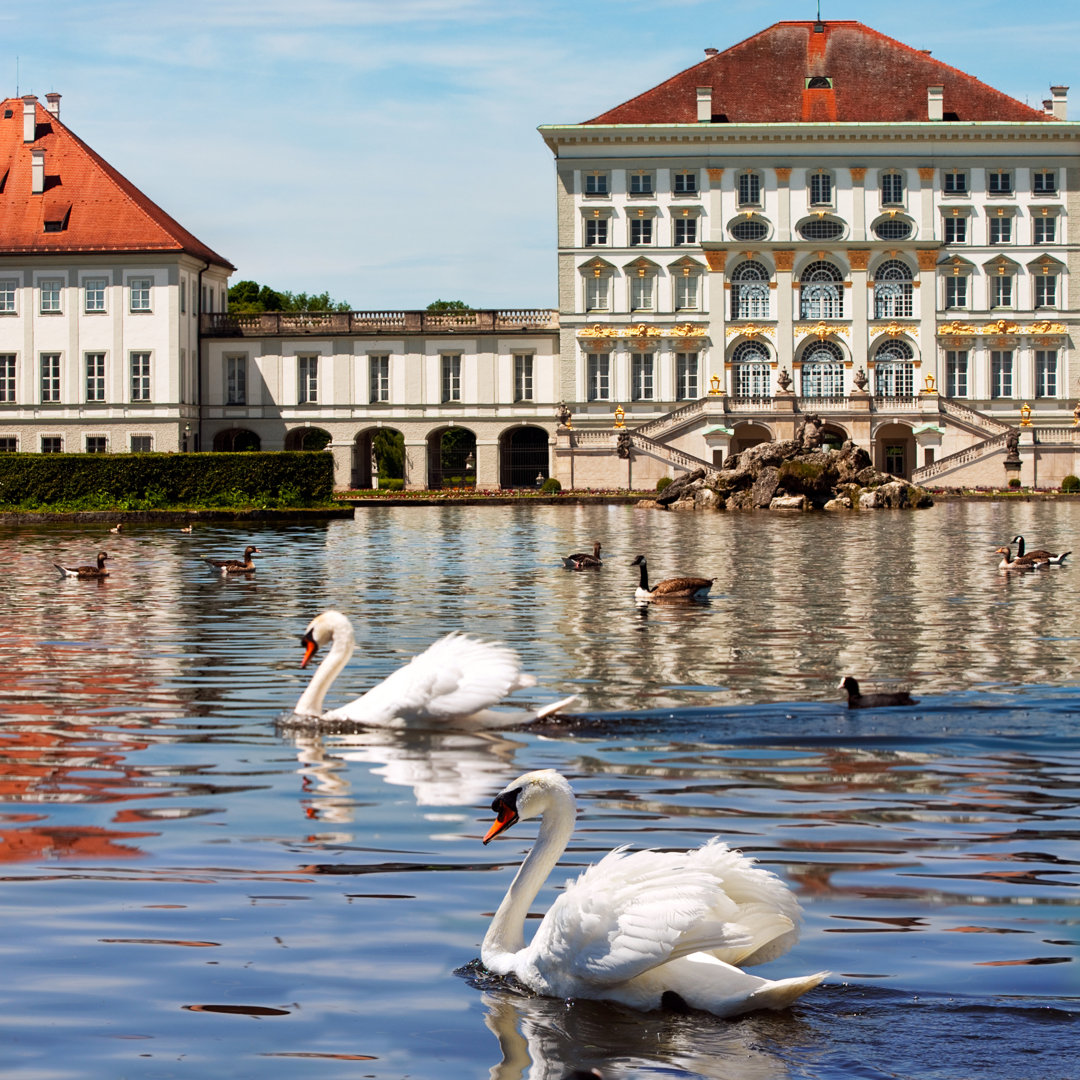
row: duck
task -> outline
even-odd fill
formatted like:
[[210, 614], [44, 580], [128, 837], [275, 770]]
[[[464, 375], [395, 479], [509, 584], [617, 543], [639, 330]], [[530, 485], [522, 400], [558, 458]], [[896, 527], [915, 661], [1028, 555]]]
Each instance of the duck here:
[[995, 548], [995, 553], [1003, 555], [999, 565], [999, 569], [1012, 570], [1030, 570], [1049, 566], [1049, 560], [1037, 557], [1033, 552], [1013, 558], [1011, 554], [1011, 545]]
[[108, 531], [113, 534], [119, 534], [123, 532], [123, 523], [118, 523]]
[[245, 548], [242, 561], [234, 560], [219, 561], [208, 558], [203, 559], [208, 565], [222, 574], [255, 572], [256, 568], [252, 558], [253, 554], [261, 554], [261, 550], [252, 544]]
[[840, 682], [838, 688], [847, 691], [849, 708], [883, 707], [898, 706], [909, 706], [917, 704], [917, 699], [913, 699], [907, 691], [884, 692], [865, 694], [861, 693], [858, 681], [853, 676], [845, 676]]
[[540, 818], [539, 834], [491, 921], [481, 946], [481, 963], [494, 975], [513, 976], [532, 991], [545, 996], [605, 1000], [642, 1010], [692, 1008], [727, 1018], [763, 1008], [782, 1009], [822, 982], [828, 971], [775, 981], [744, 972], [741, 966], [766, 962], [787, 952], [797, 939], [802, 910], [790, 889], [780, 878], [716, 837], [688, 853], [616, 848], [565, 885], [541, 921], [530, 943], [525, 945], [524, 927], [532, 902], [569, 843], [575, 825], [576, 799], [568, 780], [552, 768], [526, 773], [509, 783], [491, 802], [497, 817], [483, 838], [485, 846], [519, 821]]
[[484, 730], [518, 725], [551, 716], [576, 700], [574, 695], [535, 711], [496, 711], [491, 708], [515, 690], [536, 685], [535, 677], [521, 671], [519, 655], [505, 645], [480, 640], [455, 631], [444, 636], [357, 699], [337, 709], [323, 712], [324, 695], [356, 649], [352, 624], [342, 612], [328, 610], [312, 619], [301, 638], [305, 650], [301, 668], [305, 667], [321, 646], [331, 646], [293, 710], [297, 716], [329, 721], [348, 721], [379, 728]]
[[193, 526], [189, 522], [189, 524], [180, 528], [180, 531], [184, 533], [193, 533]]
[[703, 599], [707, 597], [715, 578], [683, 577], [662, 580], [650, 589], [648, 582], [647, 561], [645, 555], [638, 555], [630, 566], [640, 566], [640, 581], [635, 593], [636, 600], [645, 601], [664, 599]]
[[1017, 544], [1017, 558], [1023, 558], [1029, 556], [1040, 561], [1045, 561], [1050, 565], [1062, 565], [1066, 557], [1071, 554], [1071, 550], [1058, 554], [1054, 554], [1044, 549], [1038, 549], [1025, 553], [1025, 541], [1023, 536], [1018, 534], [1012, 538], [1011, 543]]
[[601, 568], [603, 564], [600, 557], [601, 545], [600, 541], [594, 541], [593, 551], [592, 555], [585, 553], [576, 553], [563, 558], [565, 568], [571, 570], [580, 570], [588, 568]]
[[86, 565], [75, 567], [66, 567], [59, 564], [53, 564], [62, 576], [86, 579], [108, 577], [110, 572], [105, 567], [105, 562], [109, 557], [106, 551], [100, 551], [97, 556], [97, 566]]

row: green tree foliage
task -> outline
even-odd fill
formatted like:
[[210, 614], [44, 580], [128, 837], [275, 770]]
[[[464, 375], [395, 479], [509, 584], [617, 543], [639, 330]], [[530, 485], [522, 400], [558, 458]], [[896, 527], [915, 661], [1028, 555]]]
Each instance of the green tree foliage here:
[[460, 312], [465, 313], [473, 311], [474, 309], [461, 300], [443, 300], [439, 299], [434, 301], [427, 306], [426, 311], [436, 313], [449, 313]]
[[373, 439], [373, 449], [377, 464], [379, 480], [404, 480], [404, 437], [401, 432], [386, 428], [378, 430]]
[[266, 312], [296, 312], [349, 311], [352, 307], [347, 301], [334, 301], [327, 291], [319, 294], [280, 292], [250, 280], [244, 280], [232, 285], [229, 290], [229, 307], [231, 312], [244, 314]]

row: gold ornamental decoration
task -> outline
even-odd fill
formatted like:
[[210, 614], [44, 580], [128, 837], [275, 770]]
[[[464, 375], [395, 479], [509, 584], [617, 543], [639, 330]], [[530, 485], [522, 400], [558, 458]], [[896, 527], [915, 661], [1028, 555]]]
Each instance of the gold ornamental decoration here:
[[982, 328], [982, 332], [986, 334], [1013, 335], [1020, 333], [1020, 328], [1018, 324], [1005, 319], [999, 319], [994, 322], [989, 324]]
[[922, 271], [933, 270], [937, 266], [938, 250], [920, 250], [916, 252], [919, 269]]
[[774, 250], [772, 254], [777, 271], [792, 272], [795, 257], [795, 250]]
[[727, 251], [719, 251], [707, 250], [704, 253], [710, 271], [719, 272], [723, 272], [726, 263]]
[[678, 338], [689, 338], [704, 337], [708, 329], [704, 326], [687, 323], [673, 325], [669, 335]]
[[850, 265], [853, 271], [863, 271], [867, 270], [871, 254], [869, 250], [849, 250], [847, 252]]
[[822, 341], [827, 337], [833, 335], [849, 336], [850, 331], [848, 326], [829, 324], [822, 320], [815, 324], [800, 324], [795, 327], [796, 332], [804, 336], [815, 335]]
[[792, 170], [792, 168], [787, 166], [776, 166], [774, 171], [778, 181], [785, 183], [789, 181]]
[[857, 183], [861, 183], [865, 180], [865, 176], [867, 171], [867, 167], [861, 166], [851, 166], [849, 170], [852, 180]]
[[631, 338], [640, 339], [657, 338], [663, 336], [663, 331], [658, 327], [645, 324], [637, 324], [631, 326], [626, 332], [626, 336]]
[[1032, 334], [1047, 335], [1062, 335], [1068, 332], [1065, 324], [1051, 322], [1047, 320], [1042, 320], [1033, 323], [1027, 328], [1027, 332]]
[[909, 325], [900, 324], [894, 321], [882, 326], [872, 328], [872, 332], [884, 333], [890, 337], [894, 338], [905, 334], [914, 337], [918, 337], [919, 327], [913, 324]]
[[728, 339], [739, 336], [744, 336], [751, 339], [760, 336], [767, 336], [774, 339], [776, 332], [776, 327], [771, 325], [749, 323], [741, 325], [729, 325], [726, 329], [726, 335]]
[[965, 324], [953, 319], [951, 323], [938, 327], [937, 334], [943, 337], [962, 335], [973, 335], [979, 332], [977, 328], [971, 324]]
[[612, 326], [600, 324], [595, 324], [592, 326], [584, 327], [578, 330], [578, 337], [589, 338], [616, 338], [620, 335], [618, 329]]

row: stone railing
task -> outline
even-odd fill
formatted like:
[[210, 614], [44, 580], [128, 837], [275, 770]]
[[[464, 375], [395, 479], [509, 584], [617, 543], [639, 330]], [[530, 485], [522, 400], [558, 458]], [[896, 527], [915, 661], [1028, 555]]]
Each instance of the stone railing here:
[[711, 463], [685, 452], [642, 436], [636, 431], [631, 433], [631, 444], [639, 450], [652, 456], [666, 460], [690, 472], [699, 469], [704, 469], [707, 476], [719, 474], [719, 470]]
[[815, 397], [805, 396], [796, 398], [796, 407], [799, 412], [825, 412], [846, 410], [850, 408], [850, 400], [844, 396], [835, 396]]
[[647, 437], [652, 438], [704, 412], [708, 398], [702, 398], [675, 409], [654, 420], [645, 422], [633, 429], [635, 433]]
[[730, 412], [759, 412], [772, 411], [775, 407], [772, 397], [728, 397], [725, 402], [726, 410]]
[[394, 311], [223, 313], [203, 314], [200, 318], [201, 333], [210, 337], [306, 335], [338, 335], [384, 333], [404, 334], [481, 332], [556, 331], [559, 325], [557, 312], [550, 309], [463, 310], [462, 312]]
[[991, 438], [925, 465], [913, 471], [912, 481], [917, 484], [923, 484], [927, 481], [946, 472], [997, 452], [1005, 448], [1008, 432], [1004, 432]]
[[1034, 442], [1043, 445], [1080, 443], [1080, 427], [1075, 426], [1064, 428], [1047, 428], [1033, 429], [1033, 436]]
[[941, 397], [939, 401], [939, 408], [946, 415], [956, 420], [992, 434], [1004, 434], [1013, 426], [963, 405], [958, 404], [955, 400]]

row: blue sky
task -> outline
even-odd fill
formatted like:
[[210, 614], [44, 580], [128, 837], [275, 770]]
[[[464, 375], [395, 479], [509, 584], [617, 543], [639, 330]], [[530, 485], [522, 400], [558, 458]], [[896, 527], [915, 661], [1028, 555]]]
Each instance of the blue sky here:
[[[462, 299], [481, 307], [555, 307], [554, 161], [536, 131], [538, 124], [581, 122], [698, 62], [710, 46], [721, 50], [782, 19], [814, 18], [816, 0], [402, 0], [264, 0], [256, 5], [226, 0], [54, 0], [49, 4], [9, 4], [0, 15], [0, 34], [7, 45], [3, 94], [60, 92], [62, 120], [170, 214], [239, 268], [232, 281], [248, 278], [288, 291], [328, 292], [358, 309], [418, 308], [437, 298]], [[821, 0], [824, 19], [857, 19], [1040, 108], [1052, 82], [1072, 86], [1070, 118], [1080, 118], [1080, 12], [1069, 5], [1032, 8], [1003, 0], [911, 0], [890, 4]]]

